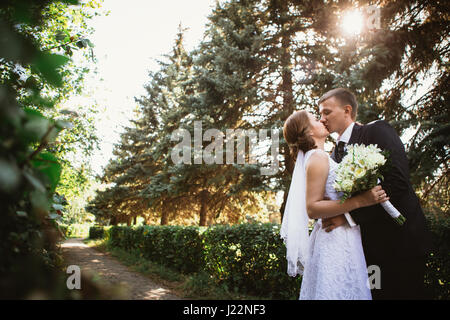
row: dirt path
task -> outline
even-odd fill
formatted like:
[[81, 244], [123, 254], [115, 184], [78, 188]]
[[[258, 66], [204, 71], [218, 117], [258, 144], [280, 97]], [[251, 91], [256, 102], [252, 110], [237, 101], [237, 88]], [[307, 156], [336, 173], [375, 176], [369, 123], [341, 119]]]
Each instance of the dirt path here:
[[169, 289], [165, 288], [140, 274], [130, 270], [115, 259], [84, 244], [81, 239], [69, 239], [64, 242], [61, 245], [65, 259], [67, 265], [75, 265], [79, 266], [82, 274], [99, 278], [106, 283], [110, 285], [119, 286], [123, 289], [127, 298], [134, 300], [180, 300], [181, 298], [171, 293]]

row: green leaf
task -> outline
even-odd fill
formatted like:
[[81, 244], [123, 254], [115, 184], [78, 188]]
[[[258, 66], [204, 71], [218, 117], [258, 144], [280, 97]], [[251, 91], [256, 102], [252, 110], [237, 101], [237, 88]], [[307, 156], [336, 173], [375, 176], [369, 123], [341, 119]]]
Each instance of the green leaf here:
[[48, 211], [49, 207], [48, 198], [47, 200], [46, 191], [42, 192], [39, 190], [34, 190], [34, 191], [30, 193], [30, 201], [32, 205], [35, 210]]
[[46, 191], [45, 187], [40, 180], [31, 174], [27, 172], [23, 172], [24, 177], [26, 178], [35, 189], [43, 193]]
[[76, 46], [81, 49], [84, 48], [88, 47], [89, 45], [89, 43], [87, 39], [82, 39], [76, 42]]
[[77, 5], [79, 4], [79, 0], [63, 0], [60, 2], [66, 3], [72, 5]]
[[21, 138], [24, 143], [35, 142], [39, 142], [43, 137], [46, 133], [50, 125], [50, 121], [37, 110], [30, 108], [23, 108], [24, 112], [26, 116], [26, 120], [22, 130], [20, 131]]
[[56, 210], [64, 210], [64, 207], [60, 204], [52, 204], [52, 207]]
[[62, 169], [60, 164], [55, 156], [50, 153], [46, 152], [44, 153], [40, 153], [37, 158], [32, 161], [34, 168], [38, 170], [46, 176], [48, 177], [50, 184], [50, 192], [53, 193], [59, 181], [61, 174]]
[[17, 211], [16, 214], [20, 217], [26, 217], [24, 218], [28, 217], [28, 214], [26, 212], [22, 211]]
[[73, 123], [66, 121], [61, 120], [57, 120], [56, 123], [55, 122], [57, 128], [62, 129], [70, 129], [74, 127]]
[[55, 38], [58, 41], [62, 41], [66, 38], [66, 34], [62, 31], [58, 30], [56, 33]]
[[15, 190], [19, 184], [20, 180], [20, 172], [17, 166], [9, 161], [4, 160], [0, 158], [0, 190], [6, 192], [11, 192]]
[[53, 213], [49, 213], [48, 216], [48, 218], [54, 220], [62, 218], [57, 214]]
[[59, 73], [57, 69], [61, 67], [69, 61], [69, 58], [57, 54], [41, 53], [35, 62], [34, 66], [51, 85], [59, 87], [63, 85], [62, 77]]

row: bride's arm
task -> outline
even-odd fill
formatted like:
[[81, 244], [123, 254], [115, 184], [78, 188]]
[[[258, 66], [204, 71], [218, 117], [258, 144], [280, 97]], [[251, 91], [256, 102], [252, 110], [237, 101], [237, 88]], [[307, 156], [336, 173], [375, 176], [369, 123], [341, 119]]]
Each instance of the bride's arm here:
[[325, 187], [329, 169], [329, 164], [328, 155], [323, 152], [316, 152], [311, 155], [306, 166], [306, 203], [308, 215], [311, 219], [327, 218], [337, 216], [361, 207], [373, 205], [385, 201], [390, 198], [385, 197], [380, 201], [379, 196], [385, 193], [381, 186], [377, 186], [372, 189], [361, 194], [347, 199], [342, 203], [338, 200], [324, 200]]

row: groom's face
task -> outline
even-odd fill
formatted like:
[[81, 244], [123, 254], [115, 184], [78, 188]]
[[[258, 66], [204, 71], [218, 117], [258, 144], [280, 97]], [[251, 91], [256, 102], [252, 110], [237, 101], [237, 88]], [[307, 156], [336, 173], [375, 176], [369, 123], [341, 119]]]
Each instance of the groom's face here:
[[330, 133], [336, 132], [340, 134], [345, 130], [346, 124], [346, 120], [348, 117], [346, 110], [341, 105], [340, 101], [334, 97], [330, 97], [330, 98], [322, 102], [319, 106], [319, 112], [321, 116], [320, 121], [323, 123]]

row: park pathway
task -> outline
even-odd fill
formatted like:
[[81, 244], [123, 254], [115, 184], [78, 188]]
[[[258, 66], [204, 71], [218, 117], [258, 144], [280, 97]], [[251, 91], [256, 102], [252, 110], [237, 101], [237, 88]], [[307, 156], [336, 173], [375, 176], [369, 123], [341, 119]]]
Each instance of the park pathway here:
[[131, 270], [106, 253], [101, 252], [91, 248], [82, 242], [83, 239], [66, 239], [61, 245], [66, 264], [79, 266], [83, 276], [98, 278], [103, 282], [108, 285], [121, 288], [121, 291], [124, 292], [124, 298], [134, 300], [178, 300], [182, 299], [174, 294], [168, 289], [154, 282], [148, 278], [138, 273]]

